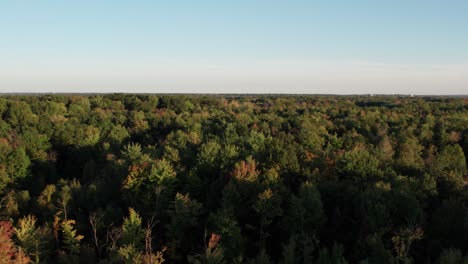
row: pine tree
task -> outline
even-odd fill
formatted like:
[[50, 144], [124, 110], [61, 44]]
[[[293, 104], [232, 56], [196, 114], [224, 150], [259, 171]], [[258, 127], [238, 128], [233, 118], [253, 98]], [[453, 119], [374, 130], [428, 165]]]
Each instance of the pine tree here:
[[122, 226], [122, 232], [121, 243], [124, 245], [133, 245], [137, 249], [142, 249], [143, 245], [144, 233], [142, 226], [142, 219], [138, 213], [132, 208], [129, 208], [129, 216], [124, 219]]
[[76, 220], [69, 219], [67, 220], [63, 220], [61, 224], [62, 236], [63, 249], [65, 249], [68, 253], [73, 254], [78, 254], [80, 250], [80, 241], [85, 237], [77, 234], [77, 232], [74, 227], [75, 221]]

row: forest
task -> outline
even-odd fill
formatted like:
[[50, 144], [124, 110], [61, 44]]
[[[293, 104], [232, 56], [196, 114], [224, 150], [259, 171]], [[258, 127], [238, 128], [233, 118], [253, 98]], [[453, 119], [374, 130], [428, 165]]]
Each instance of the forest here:
[[196, 264], [251, 263], [386, 264], [417, 263], [468, 264], [468, 99], [461, 97], [347, 96], [181, 95], [149, 95], [107, 94], [103, 95], [1, 95], [0, 103], [0, 264], [17, 263], [191, 263]]

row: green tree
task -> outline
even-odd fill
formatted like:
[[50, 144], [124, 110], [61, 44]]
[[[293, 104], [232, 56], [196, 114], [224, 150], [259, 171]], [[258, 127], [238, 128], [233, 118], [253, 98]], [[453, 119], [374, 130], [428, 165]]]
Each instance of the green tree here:
[[61, 226], [62, 236], [62, 248], [68, 252], [69, 254], [76, 255], [79, 253], [80, 249], [80, 243], [84, 236], [80, 235], [78, 235], [76, 230], [74, 226], [76, 222], [76, 221], [72, 219], [67, 219], [69, 220], [63, 220], [60, 225]]
[[168, 227], [168, 237], [170, 237], [170, 254], [174, 260], [187, 255], [193, 245], [194, 240], [197, 238], [200, 230], [197, 230], [199, 226], [199, 218], [202, 208], [202, 204], [190, 198], [188, 194], [177, 193], [172, 206], [170, 223]]
[[459, 144], [454, 145], [449, 145], [444, 147], [440, 153], [436, 155], [436, 158], [434, 162], [433, 168], [434, 174], [442, 174], [445, 172], [452, 172], [461, 176], [467, 175], [467, 170], [466, 159], [463, 151]]
[[124, 219], [122, 226], [122, 230], [121, 243], [124, 245], [132, 245], [136, 249], [142, 250], [143, 244], [144, 232], [142, 226], [142, 219], [138, 213], [132, 208], [129, 208], [129, 216]]
[[409, 172], [410, 174], [414, 174], [414, 171], [418, 171], [422, 169], [424, 165], [424, 161], [421, 156], [422, 152], [424, 148], [415, 137], [410, 137], [404, 139], [397, 150], [397, 162], [402, 169], [406, 172]]
[[7, 185], [21, 179], [25, 178], [30, 172], [30, 168], [31, 162], [24, 149], [20, 147], [21, 148], [12, 149], [9, 147], [0, 145], [0, 193], [5, 189]]
[[265, 229], [270, 225], [274, 218], [282, 215], [281, 202], [281, 198], [270, 189], [266, 189], [265, 191], [261, 192], [258, 196], [258, 200], [254, 203], [253, 208], [256, 211], [260, 218], [260, 242], [263, 243], [265, 236]]
[[376, 156], [371, 153], [366, 149], [360, 147], [346, 152], [337, 160], [336, 165], [337, 170], [343, 178], [346, 178], [363, 183], [372, 180], [376, 180], [382, 177], [382, 173], [379, 169], [379, 161]]
[[44, 256], [45, 251], [46, 253], [47, 240], [46, 238], [36, 225], [37, 218], [31, 215], [21, 218], [18, 222], [18, 228], [14, 228], [15, 235], [19, 245], [30, 258], [36, 263], [40, 263], [40, 261]]
[[129, 174], [123, 183], [124, 195], [129, 204], [139, 209], [140, 210], [148, 213], [156, 211], [157, 213], [161, 213], [163, 209], [167, 209], [169, 201], [174, 194], [174, 186], [177, 180], [175, 172], [170, 162], [163, 159], [154, 161], [137, 163], [129, 167]]
[[222, 210], [215, 213], [210, 214], [208, 221], [212, 230], [217, 234], [219, 234], [220, 238], [219, 245], [223, 248], [223, 252], [224, 258], [227, 262], [234, 262], [234, 259], [244, 254], [243, 250], [244, 240], [241, 233], [241, 229], [238, 222], [230, 211]]

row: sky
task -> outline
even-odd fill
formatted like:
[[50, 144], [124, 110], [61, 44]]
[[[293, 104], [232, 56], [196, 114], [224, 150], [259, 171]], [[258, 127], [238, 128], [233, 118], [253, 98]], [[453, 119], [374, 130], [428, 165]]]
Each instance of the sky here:
[[69, 92], [230, 93], [383, 94], [468, 94], [468, 0], [394, 0], [390, 1], [360, 0], [349, 1], [325, 0], [212, 0], [167, 0], [0, 0], [0, 92]]

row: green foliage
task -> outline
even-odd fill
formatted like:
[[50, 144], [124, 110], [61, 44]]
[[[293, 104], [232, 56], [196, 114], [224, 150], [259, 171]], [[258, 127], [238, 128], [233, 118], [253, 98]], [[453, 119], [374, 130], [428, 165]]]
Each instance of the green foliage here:
[[226, 211], [221, 211], [214, 214], [210, 214], [209, 220], [212, 230], [217, 234], [219, 234], [220, 238], [219, 244], [223, 247], [223, 252], [226, 260], [233, 261], [237, 257], [243, 254], [243, 238], [241, 233], [241, 229], [238, 223], [234, 217], [230, 212]]
[[197, 159], [199, 166], [207, 171], [211, 168], [216, 168], [216, 166], [219, 162], [219, 156], [221, 149], [221, 145], [219, 144], [215, 141], [210, 141], [206, 143], [202, 145], [201, 145]]
[[142, 249], [143, 243], [144, 233], [142, 227], [142, 219], [139, 215], [133, 208], [129, 208], [129, 216], [125, 218], [122, 227], [121, 243], [124, 245], [128, 245], [131, 247], [126, 247], [126, 249], [122, 249], [126, 252], [130, 252], [134, 249], [135, 250]]
[[370, 235], [366, 238], [365, 242], [366, 246], [366, 250], [369, 252], [369, 256], [364, 260], [359, 263], [364, 264], [393, 264], [397, 263], [393, 255], [391, 250], [387, 249], [384, 244], [381, 237], [377, 233]]
[[19, 242], [19, 246], [23, 248], [26, 253], [30, 256], [36, 257], [36, 262], [38, 262], [39, 257], [40, 253], [39, 250], [39, 246], [41, 242], [36, 227], [36, 217], [29, 215], [21, 219], [20, 219], [18, 224], [18, 228], [15, 228], [15, 233], [17, 238]]
[[[191, 243], [192, 236], [187, 234], [193, 234], [193, 232], [197, 227], [199, 223], [199, 217], [201, 213], [202, 207], [200, 203], [195, 200], [192, 200], [189, 196], [189, 194], [185, 194], [177, 193], [175, 197], [174, 201], [172, 205], [171, 218], [170, 224], [168, 227], [168, 235], [171, 239], [171, 247], [170, 249], [173, 255], [174, 254], [180, 254], [180, 251], [184, 249], [186, 245]], [[174, 255], [173, 258], [177, 258]]]
[[171, 233], [173, 233], [176, 237], [180, 238], [184, 237], [184, 228], [196, 227], [197, 221], [197, 217], [201, 214], [202, 205], [195, 200], [190, 199], [189, 194], [184, 195], [177, 192], [173, 205], [171, 225], [175, 228], [173, 228]]
[[281, 201], [279, 196], [274, 194], [271, 189], [267, 189], [258, 195], [258, 200], [254, 204], [254, 209], [259, 215], [261, 219], [261, 225], [270, 225], [274, 217], [280, 216], [282, 213], [281, 205]]
[[123, 184], [124, 196], [126, 198], [130, 205], [145, 211], [155, 209], [159, 211], [163, 208], [167, 208], [167, 204], [174, 194], [173, 189], [176, 179], [176, 173], [169, 162], [163, 159], [154, 161], [138, 163], [130, 166], [129, 169], [129, 173]]
[[23, 129], [30, 125], [31, 125], [37, 122], [37, 116], [32, 112], [29, 104], [23, 101], [10, 101], [9, 106], [5, 114], [6, 119], [11, 126], [19, 129]]
[[171, 96], [109, 94], [84, 96], [66, 95], [23, 96], [3, 95], [0, 99], [0, 221], [0, 263], [163, 263], [240, 263], [384, 263], [466, 263], [468, 249], [467, 204], [468, 102], [465, 98], [378, 96], [266, 96], [248, 95], [212, 96]]
[[343, 178], [346, 178], [361, 182], [366, 182], [378, 179], [383, 175], [379, 169], [379, 161], [376, 156], [371, 153], [366, 149], [360, 148], [355, 148], [352, 150], [344, 153], [337, 161], [336, 170], [341, 174]]
[[118, 249], [118, 253], [119, 257], [123, 260], [124, 263], [142, 263], [139, 261], [141, 257], [141, 251], [136, 248], [133, 244], [128, 244], [123, 246]]
[[142, 156], [143, 156], [142, 151], [141, 145], [137, 143], [130, 143], [126, 145], [121, 152], [121, 153], [123, 157], [129, 164], [133, 164], [141, 160]]
[[298, 234], [312, 236], [318, 231], [325, 220], [325, 214], [323, 210], [322, 200], [321, 202], [320, 194], [313, 184], [306, 182], [300, 189], [299, 196], [293, 196], [291, 200], [291, 205], [289, 215], [289, 225], [292, 231]]
[[461, 147], [457, 144], [455, 145], [448, 145], [444, 147], [440, 153], [436, 156], [433, 167], [434, 174], [442, 174], [452, 172], [461, 176], [467, 175], [467, 161], [463, 151]]
[[81, 235], [78, 235], [76, 230], [74, 226], [76, 222], [77, 221], [70, 219], [66, 220], [63, 220], [61, 223], [62, 238], [63, 248], [65, 250], [70, 254], [75, 255], [73, 254], [78, 254], [80, 250], [80, 241], [85, 237]]
[[8, 147], [3, 148], [0, 146], [0, 164], [0, 194], [5, 187], [12, 182], [18, 181], [26, 177], [29, 173], [31, 162], [24, 149], [25, 148], [8, 149]]
[[123, 142], [127, 139], [128, 139], [130, 135], [125, 127], [119, 124], [112, 128], [107, 136], [109, 140], [113, 143], [118, 144]]
[[397, 152], [397, 162], [405, 172], [409, 171], [409, 172], [421, 170], [424, 165], [424, 162], [421, 156], [424, 146], [420, 145], [418, 139], [414, 137], [410, 137], [402, 140], [403, 142], [401, 143]]

